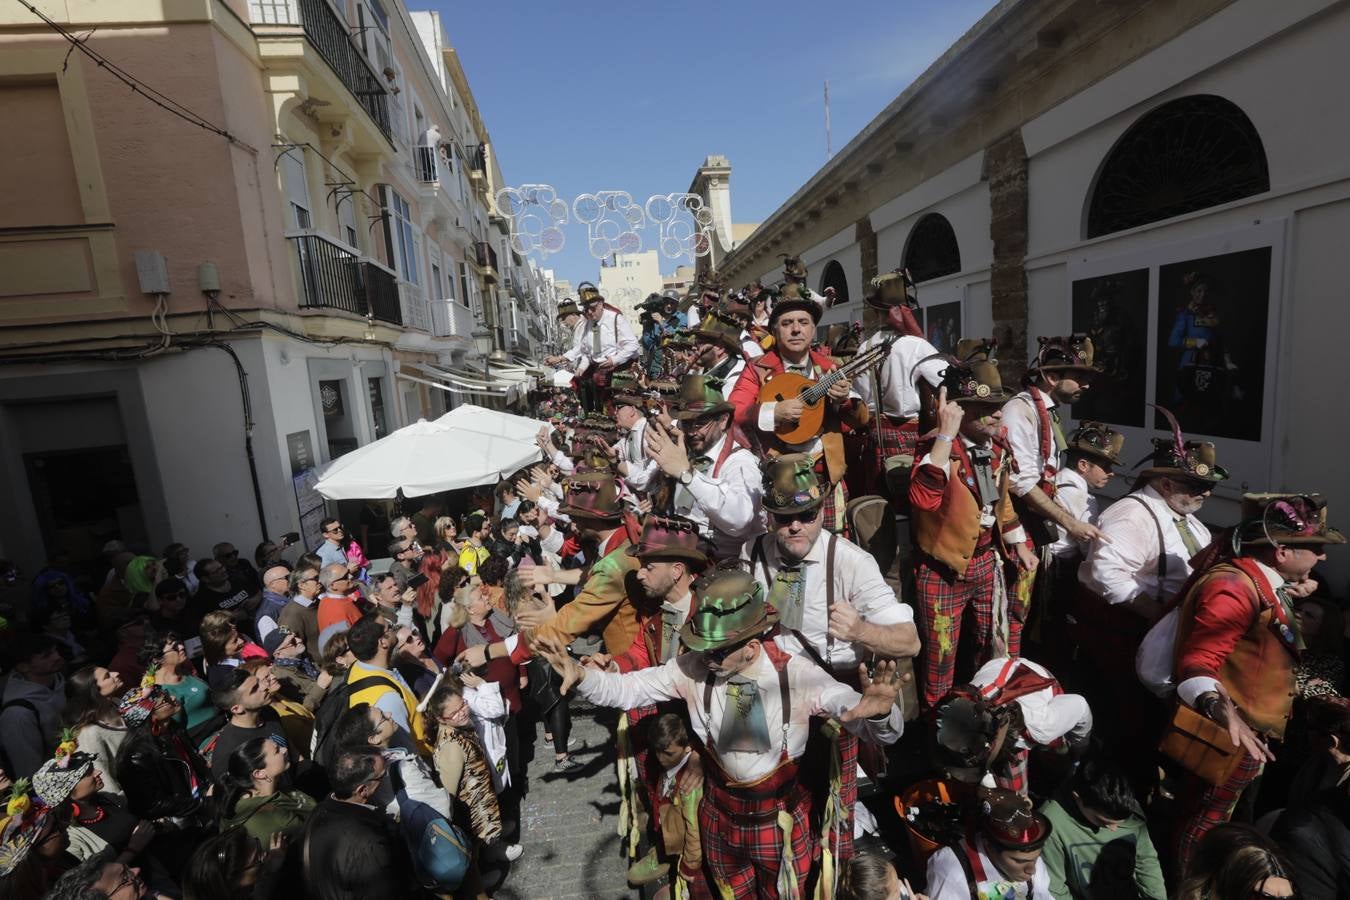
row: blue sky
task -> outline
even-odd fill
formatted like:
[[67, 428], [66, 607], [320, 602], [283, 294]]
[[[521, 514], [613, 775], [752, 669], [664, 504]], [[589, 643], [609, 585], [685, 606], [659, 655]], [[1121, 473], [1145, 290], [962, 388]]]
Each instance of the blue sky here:
[[[457, 49], [488, 128], [506, 184], [548, 183], [569, 201], [582, 192], [626, 189], [640, 203], [653, 194], [686, 191], [697, 167], [708, 154], [726, 154], [732, 165], [732, 211], [735, 222], [762, 221], [826, 162], [821, 85], [829, 79], [833, 145], [837, 151], [994, 4], [989, 0], [849, 0], [837, 3], [765, 2], [603, 4], [598, 2], [469, 4], [442, 2], [430, 4], [439, 9], [448, 39]], [[567, 247], [542, 263], [573, 283], [597, 278], [599, 264], [587, 252], [584, 226], [574, 223], [566, 228]], [[662, 272], [671, 272], [677, 263], [662, 258]], [[644, 236], [644, 249], [654, 246], [650, 226]]]

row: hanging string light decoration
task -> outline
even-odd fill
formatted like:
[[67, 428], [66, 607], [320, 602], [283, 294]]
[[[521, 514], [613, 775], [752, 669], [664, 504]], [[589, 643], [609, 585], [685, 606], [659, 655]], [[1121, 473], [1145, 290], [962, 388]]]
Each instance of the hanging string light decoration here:
[[521, 254], [536, 254], [543, 258], [562, 250], [566, 242], [564, 227], [570, 223], [568, 202], [559, 198], [555, 187], [545, 184], [525, 184], [518, 187], [503, 188], [496, 195], [498, 211], [509, 222], [511, 247]]

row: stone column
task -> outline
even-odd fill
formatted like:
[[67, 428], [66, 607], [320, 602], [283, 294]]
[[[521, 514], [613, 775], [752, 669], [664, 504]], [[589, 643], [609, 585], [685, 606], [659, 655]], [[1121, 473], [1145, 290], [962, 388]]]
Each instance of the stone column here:
[[1006, 385], [1019, 384], [1027, 362], [1027, 341], [1028, 302], [1025, 260], [1028, 244], [1028, 203], [1027, 156], [1019, 129], [997, 140], [986, 149], [983, 176], [990, 188], [990, 232], [993, 245], [991, 280], [993, 330], [1001, 348], [1002, 374]]
[[[878, 275], [878, 251], [877, 238], [870, 221], [870, 216], [864, 216], [855, 222], [855, 240], [860, 248], [861, 275], [862, 281], [859, 295], [857, 299], [861, 302], [867, 291], [871, 280]], [[864, 306], [863, 325], [870, 330], [880, 324], [881, 317], [877, 312], [869, 307]]]

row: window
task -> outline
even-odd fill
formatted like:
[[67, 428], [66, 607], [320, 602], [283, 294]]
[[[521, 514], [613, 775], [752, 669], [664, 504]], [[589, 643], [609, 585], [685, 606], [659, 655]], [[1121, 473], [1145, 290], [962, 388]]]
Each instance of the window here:
[[389, 434], [388, 429], [383, 388], [383, 377], [371, 377], [367, 379], [369, 399], [374, 429], [374, 436], [377, 440]]
[[[351, 192], [340, 190], [334, 194], [333, 202], [337, 204], [337, 215], [341, 239], [354, 249], [360, 249], [358, 232], [356, 226], [358, 195], [353, 187]], [[335, 174], [334, 181], [342, 177]]]
[[312, 227], [308, 189], [303, 153], [304, 147], [293, 147], [284, 152], [281, 165], [284, 187], [287, 199], [287, 227], [297, 229], [308, 229]]
[[1268, 166], [1260, 135], [1242, 110], [1228, 100], [1213, 95], [1196, 95], [1171, 101], [1146, 114], [1126, 131], [1104, 160], [1091, 193], [1086, 228], [1088, 238], [1109, 234], [1260, 194], [1269, 190]]
[[460, 300], [466, 307], [472, 309], [471, 303], [470, 278], [469, 268], [467, 262], [461, 262], [459, 265], [460, 276], [461, 294]]
[[943, 215], [931, 213], [922, 217], [915, 225], [909, 236], [903, 256], [905, 268], [909, 270], [911, 277], [917, 283], [956, 273], [961, 270], [959, 247], [952, 225]]
[[412, 223], [411, 211], [407, 201], [390, 187], [388, 193], [390, 216], [390, 230], [393, 237], [395, 267], [404, 280], [414, 284], [420, 283], [417, 246], [421, 238], [419, 231]]
[[432, 299], [442, 299], [443, 287], [443, 278], [440, 265], [436, 263], [431, 263], [431, 289], [435, 295]]

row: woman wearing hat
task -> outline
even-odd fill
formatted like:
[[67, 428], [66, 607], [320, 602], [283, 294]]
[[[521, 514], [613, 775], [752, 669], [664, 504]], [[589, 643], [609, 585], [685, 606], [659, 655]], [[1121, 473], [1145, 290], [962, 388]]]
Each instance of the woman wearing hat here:
[[32, 792], [32, 787], [26, 779], [21, 779], [0, 810], [0, 899], [5, 900], [28, 900], [44, 896], [61, 874], [75, 864], [76, 860], [69, 852], [70, 838], [63, 817]]
[[705, 792], [699, 815], [706, 864], [723, 891], [739, 897], [802, 898], [815, 849], [811, 831], [809, 779], [826, 773], [800, 771], [797, 763], [805, 750], [812, 715], [834, 716], [848, 729], [888, 744], [896, 742], [904, 726], [897, 703], [900, 686], [893, 661], [878, 664], [874, 679], [860, 666], [861, 693], [837, 682], [808, 659], [785, 655], [770, 639], [779, 617], [749, 573], [727, 570], [708, 579], [698, 590], [693, 614], [680, 633], [688, 652], [656, 667], [624, 674], [583, 668], [567, 652], [564, 644], [544, 639], [537, 648], [563, 677], [564, 690], [575, 683], [582, 696], [598, 705], [626, 710], [672, 700], [682, 701], [705, 750]]

